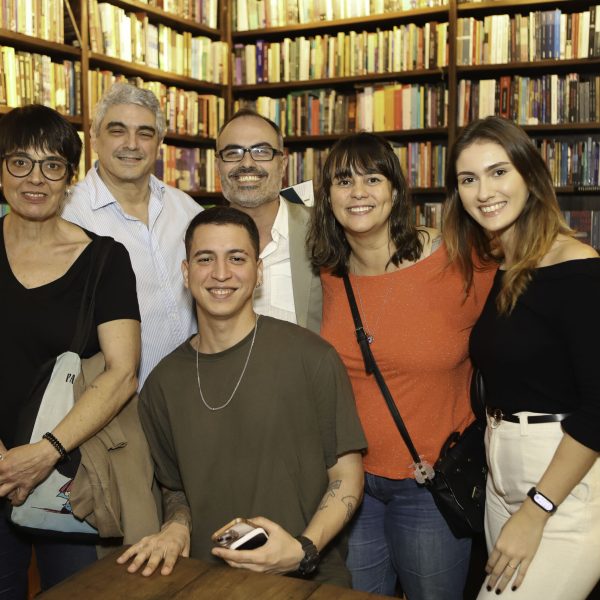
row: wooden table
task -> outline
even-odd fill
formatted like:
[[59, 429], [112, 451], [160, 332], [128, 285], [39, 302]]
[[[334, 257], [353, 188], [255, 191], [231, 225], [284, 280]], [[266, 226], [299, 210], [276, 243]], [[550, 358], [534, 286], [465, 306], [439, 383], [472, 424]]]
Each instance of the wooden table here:
[[152, 599], [179, 600], [187, 599], [205, 600], [372, 600], [386, 598], [379, 595], [355, 591], [331, 585], [282, 576], [259, 574], [246, 570], [211, 564], [195, 559], [180, 559], [171, 575], [163, 576], [157, 571], [150, 577], [127, 573], [125, 566], [116, 564], [116, 558], [121, 552], [117, 552], [102, 559], [37, 597], [44, 600], [80, 599], [85, 600], [148, 600]]

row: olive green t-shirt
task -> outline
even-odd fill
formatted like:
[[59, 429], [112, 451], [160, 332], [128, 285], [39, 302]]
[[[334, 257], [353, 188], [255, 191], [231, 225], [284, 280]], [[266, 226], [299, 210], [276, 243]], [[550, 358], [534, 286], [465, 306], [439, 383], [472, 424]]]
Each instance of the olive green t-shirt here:
[[[188, 340], [160, 362], [148, 378], [141, 392], [140, 414], [156, 466], [156, 477], [165, 488], [185, 491], [192, 513], [191, 556], [211, 561], [218, 560], [210, 554], [212, 533], [236, 517], [264, 516], [277, 523], [294, 536], [301, 534], [316, 511], [328, 485], [327, 469], [333, 466], [341, 454], [366, 448], [366, 443], [357, 415], [351, 386], [345, 369], [335, 350], [318, 336], [296, 325], [263, 316], [259, 319], [255, 344], [243, 378], [230, 403], [222, 410], [210, 411], [199, 396], [195, 352]], [[203, 397], [211, 407], [220, 407], [229, 398], [242, 371], [252, 341], [252, 331], [245, 339], [223, 353], [197, 355]], [[334, 542], [325, 551], [315, 579], [339, 584], [350, 583], [339, 547]]]

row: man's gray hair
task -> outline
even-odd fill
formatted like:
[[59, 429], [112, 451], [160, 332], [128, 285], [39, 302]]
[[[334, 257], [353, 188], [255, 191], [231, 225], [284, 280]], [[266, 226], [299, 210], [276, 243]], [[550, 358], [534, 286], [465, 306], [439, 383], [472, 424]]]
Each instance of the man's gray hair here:
[[100, 127], [108, 109], [114, 105], [125, 104], [134, 104], [148, 109], [155, 115], [156, 121], [156, 127], [159, 140], [164, 139], [165, 129], [165, 118], [158, 99], [152, 91], [137, 87], [128, 83], [116, 83], [103, 95], [96, 106], [92, 124], [92, 129], [97, 137], [100, 132]]

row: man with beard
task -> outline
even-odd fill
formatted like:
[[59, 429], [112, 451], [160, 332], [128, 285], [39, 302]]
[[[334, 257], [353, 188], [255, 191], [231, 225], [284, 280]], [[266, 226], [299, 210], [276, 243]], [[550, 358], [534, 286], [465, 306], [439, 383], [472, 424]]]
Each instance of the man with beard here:
[[140, 390], [147, 376], [157, 363], [196, 331], [196, 322], [189, 293], [184, 287], [180, 272], [180, 265], [185, 256], [183, 237], [189, 222], [202, 208], [183, 192], [161, 182], [153, 174], [165, 131], [165, 119], [159, 103], [153, 92], [127, 84], [114, 84], [99, 101], [91, 127], [91, 143], [98, 156], [98, 161], [75, 187], [63, 210], [62, 217], [98, 234], [110, 236], [123, 244], [128, 250], [136, 277], [141, 319], [142, 348], [139, 381]]
[[293, 322], [319, 333], [321, 317], [321, 289], [319, 277], [313, 273], [306, 252], [305, 239], [310, 213], [307, 207], [287, 202], [279, 195], [287, 162], [281, 130], [274, 122], [249, 109], [241, 109], [222, 128], [217, 139], [217, 164], [224, 196], [232, 206], [252, 217], [258, 228], [260, 239], [260, 257], [262, 261], [264, 274], [263, 285], [257, 289], [254, 295], [254, 307], [257, 313]]

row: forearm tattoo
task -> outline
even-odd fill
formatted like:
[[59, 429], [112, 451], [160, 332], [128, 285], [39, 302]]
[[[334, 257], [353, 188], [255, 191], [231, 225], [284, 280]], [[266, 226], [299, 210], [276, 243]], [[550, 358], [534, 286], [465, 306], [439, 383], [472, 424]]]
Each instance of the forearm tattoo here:
[[344, 525], [345, 524], [350, 521], [355, 511], [359, 504], [359, 500], [355, 497], [350, 495], [342, 498], [342, 501], [346, 507], [346, 516], [344, 521]]
[[327, 507], [327, 503], [330, 498], [335, 498], [336, 492], [341, 486], [342, 482], [341, 480], [335, 480], [330, 482], [321, 502], [318, 510], [323, 510]]
[[191, 533], [192, 526], [191, 511], [186, 497], [184, 491], [174, 491], [161, 487], [164, 515], [164, 522], [175, 522], [187, 526]]

